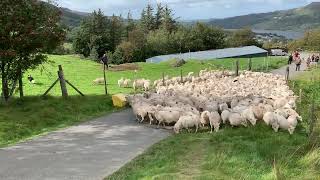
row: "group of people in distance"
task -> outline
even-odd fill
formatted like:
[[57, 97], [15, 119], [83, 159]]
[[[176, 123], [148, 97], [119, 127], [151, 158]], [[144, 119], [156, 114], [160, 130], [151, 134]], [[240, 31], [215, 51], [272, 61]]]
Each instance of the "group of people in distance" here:
[[291, 53], [289, 57], [288, 64], [290, 64], [295, 63], [296, 67], [296, 71], [300, 71], [300, 69], [302, 62], [305, 62], [307, 64], [307, 68], [310, 68], [311, 66], [311, 64], [318, 64], [320, 60], [320, 54], [317, 55], [315, 54], [310, 55], [307, 59], [303, 58], [301, 58], [301, 56], [299, 52], [298, 51], [294, 51], [292, 54]]

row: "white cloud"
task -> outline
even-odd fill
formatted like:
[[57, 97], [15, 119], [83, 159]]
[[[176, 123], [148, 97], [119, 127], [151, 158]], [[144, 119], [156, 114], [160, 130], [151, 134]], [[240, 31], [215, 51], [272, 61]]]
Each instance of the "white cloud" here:
[[320, 1], [320, 0], [88, 0], [57, 0], [60, 5], [71, 9], [81, 11], [90, 12], [96, 9], [102, 9], [107, 15], [116, 14], [126, 14], [130, 9], [136, 18], [139, 17], [141, 10], [149, 3], [153, 4], [160, 3], [167, 4], [174, 9], [176, 15], [184, 19], [213, 18], [219, 18], [252, 13], [266, 12], [270, 11], [293, 8], [302, 6], [315, 1]]

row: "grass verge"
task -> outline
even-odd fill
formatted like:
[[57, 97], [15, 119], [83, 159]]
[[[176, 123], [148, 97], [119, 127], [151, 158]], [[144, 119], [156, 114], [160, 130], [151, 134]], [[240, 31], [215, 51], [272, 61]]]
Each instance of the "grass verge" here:
[[83, 122], [92, 118], [104, 115], [115, 110], [112, 105], [110, 96], [104, 96], [92, 96], [82, 97], [74, 96], [67, 99], [63, 99], [59, 97], [48, 97], [44, 99], [37, 97], [27, 97], [23, 99], [13, 99], [7, 104], [0, 104], [0, 147], [14, 143], [43, 133]]

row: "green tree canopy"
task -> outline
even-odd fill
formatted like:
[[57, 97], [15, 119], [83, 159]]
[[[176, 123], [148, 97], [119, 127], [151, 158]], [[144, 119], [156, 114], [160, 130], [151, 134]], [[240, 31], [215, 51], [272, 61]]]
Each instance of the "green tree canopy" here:
[[61, 14], [58, 8], [42, 1], [34, 0], [1, 0], [0, 3], [1, 10], [0, 17], [0, 56], [1, 62], [0, 66], [2, 79], [2, 93], [6, 101], [9, 97], [9, 84], [21, 77], [23, 72], [40, 64], [46, 61], [46, 56], [42, 54], [54, 50], [61, 42], [65, 37], [65, 32], [60, 24]]

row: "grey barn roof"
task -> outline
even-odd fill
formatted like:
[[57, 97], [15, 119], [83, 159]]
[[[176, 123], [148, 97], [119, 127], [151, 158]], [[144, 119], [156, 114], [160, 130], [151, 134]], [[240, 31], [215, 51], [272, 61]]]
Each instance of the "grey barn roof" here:
[[214, 50], [202, 51], [186, 53], [178, 54], [165, 55], [152, 57], [146, 60], [146, 62], [153, 63], [157, 63], [165, 61], [172, 59], [179, 58], [187, 60], [190, 59], [203, 60], [214, 59], [229, 58], [236, 57], [253, 55], [258, 54], [266, 54], [268, 51], [265, 50], [255, 46], [244, 46], [246, 47], [234, 48], [230, 48]]

